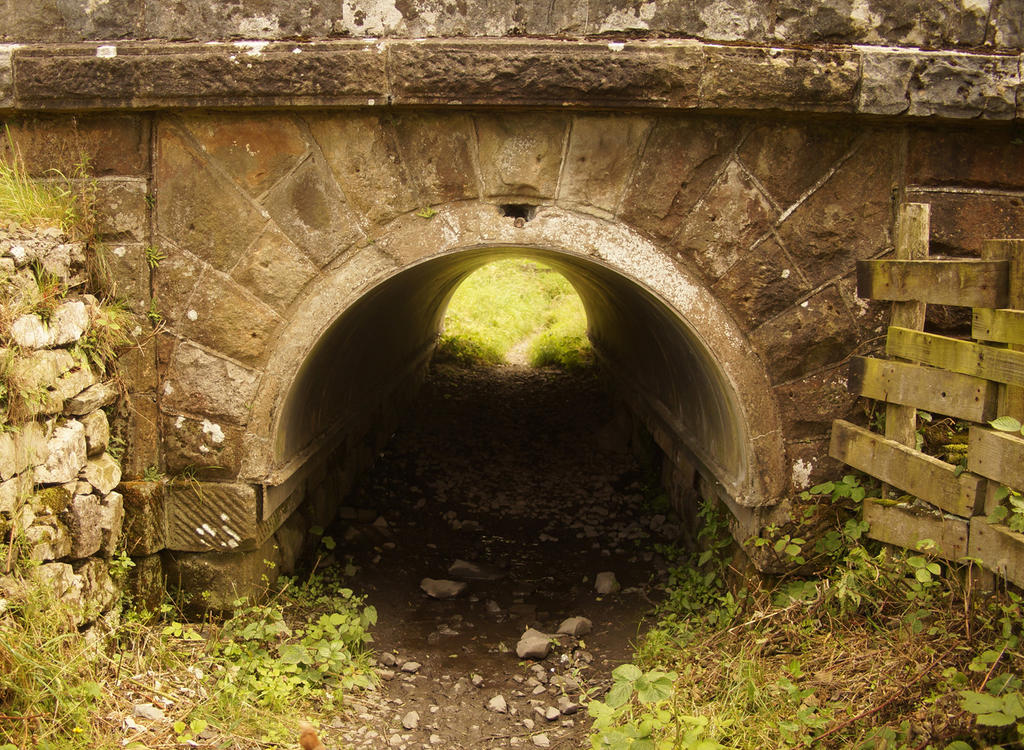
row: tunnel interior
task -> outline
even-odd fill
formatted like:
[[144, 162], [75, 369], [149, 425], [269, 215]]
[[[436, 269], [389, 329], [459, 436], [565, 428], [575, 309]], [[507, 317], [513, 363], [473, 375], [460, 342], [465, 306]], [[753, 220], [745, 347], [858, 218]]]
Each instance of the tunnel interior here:
[[536, 260], [561, 273], [572, 284], [583, 302], [598, 369], [616, 401], [626, 406], [639, 423], [659, 426], [653, 432], [665, 457], [685, 474], [694, 472], [722, 494], [737, 494], [750, 482], [751, 464], [749, 432], [730, 381], [697, 329], [650, 289], [597, 259], [536, 248], [492, 247], [465, 250], [426, 260], [397, 273], [365, 292], [322, 334], [297, 373], [280, 410], [274, 432], [276, 464], [283, 465], [298, 456], [318, 454], [316, 446], [323, 442], [344, 443], [339, 437], [359, 435], [393, 403], [409, 404], [433, 355], [449, 300], [459, 284], [480, 267], [499, 258], [520, 257]]

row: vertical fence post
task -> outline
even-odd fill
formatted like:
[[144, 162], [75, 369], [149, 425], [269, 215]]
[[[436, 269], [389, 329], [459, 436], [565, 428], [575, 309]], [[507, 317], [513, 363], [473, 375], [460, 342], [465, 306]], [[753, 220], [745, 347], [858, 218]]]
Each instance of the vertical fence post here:
[[[1010, 266], [1009, 273], [1008, 308], [1024, 310], [1024, 239], [1001, 239], [999, 240], [988, 240], [983, 243], [982, 256], [984, 260], [1008, 260]], [[1019, 386], [999, 385], [998, 414], [1002, 416], [1012, 416], [1024, 422], [1024, 388]], [[1010, 349], [1024, 350], [1024, 346], [1010, 345]]]
[[[929, 254], [930, 216], [930, 204], [906, 203], [900, 205], [896, 228], [895, 256], [897, 260], [925, 260]], [[886, 403], [885, 437], [912, 448], [916, 447], [916, 407]], [[921, 301], [893, 302], [891, 325], [914, 330], [923, 330], [927, 305]], [[890, 496], [890, 488], [883, 485], [882, 497]]]

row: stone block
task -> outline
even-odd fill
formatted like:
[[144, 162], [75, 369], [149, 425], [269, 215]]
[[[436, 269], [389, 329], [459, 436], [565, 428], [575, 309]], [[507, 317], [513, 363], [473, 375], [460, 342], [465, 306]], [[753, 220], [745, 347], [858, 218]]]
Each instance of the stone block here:
[[146, 0], [143, 4], [146, 32], [156, 38], [178, 40], [261, 39], [328, 38], [342, 33], [339, 28], [345, 7], [342, 3], [293, 3], [286, 0], [270, 0], [256, 4], [248, 3], [236, 5], [207, 3], [202, 0], [183, 0], [173, 3]]
[[89, 328], [91, 321], [90, 310], [82, 300], [70, 300], [59, 304], [52, 314], [49, 323], [49, 329], [52, 337], [50, 346], [63, 346], [77, 342]]
[[48, 328], [38, 315], [32, 314], [18, 316], [11, 325], [10, 334], [15, 344], [23, 349], [33, 350], [45, 348], [52, 345], [52, 338]]
[[162, 445], [166, 470], [170, 476], [188, 471], [196, 471], [201, 478], [210, 480], [231, 479], [238, 475], [241, 460], [243, 429], [229, 425], [225, 425], [206, 419], [196, 419], [179, 415], [161, 415]]
[[117, 600], [118, 593], [106, 562], [96, 558], [91, 558], [84, 561], [72, 564], [77, 577], [81, 578], [81, 592], [78, 597], [70, 598], [65, 594], [65, 600], [77, 614], [80, 625], [91, 623], [112, 607]]
[[101, 389], [85, 392], [97, 385], [97, 376], [88, 365], [83, 365], [67, 372], [60, 377], [49, 394], [52, 404], [53, 413], [60, 413], [66, 409], [69, 401], [74, 401], [73, 409], [77, 409], [100, 394]]
[[74, 416], [81, 416], [114, 403], [119, 396], [119, 392], [111, 382], [100, 382], [89, 386], [75, 396], [69, 399], [66, 404], [64, 410], [66, 414]]
[[259, 500], [256, 490], [252, 485], [241, 483], [200, 481], [183, 479], [171, 482], [167, 489], [168, 501], [171, 512], [168, 518], [168, 548], [181, 551], [253, 549], [263, 542], [258, 526]]
[[251, 196], [256, 198], [262, 195], [289, 172], [307, 152], [308, 145], [294, 116], [286, 113], [230, 114], [190, 114], [183, 118], [184, 125], [211, 158], [230, 175]]
[[235, 424], [244, 424], [247, 420], [258, 382], [258, 374], [221, 357], [215, 356], [187, 342], [181, 342], [175, 347], [169, 370], [164, 378], [161, 399], [162, 408], [169, 411], [183, 411], [225, 421]]
[[203, 262], [189, 252], [162, 243], [160, 247], [167, 256], [152, 273], [153, 296], [152, 301], [153, 309], [162, 317], [162, 321], [170, 328], [175, 328], [183, 321], [188, 309], [187, 304], [197, 284], [208, 269]]
[[28, 500], [33, 510], [38, 516], [59, 515], [65, 510], [72, 497], [71, 492], [77, 489], [78, 482], [73, 482], [68, 485], [40, 488], [31, 495]]
[[5, 481], [0, 482], [0, 513], [9, 516], [13, 516], [17, 509], [27, 501], [32, 492], [33, 484], [31, 475], [24, 474], [15, 476]]
[[203, 612], [209, 610], [231, 610], [238, 599], [254, 599], [266, 593], [268, 584], [277, 579], [281, 558], [273, 539], [268, 539], [259, 549], [248, 551], [191, 553], [183, 552], [165, 552], [163, 558], [167, 586], [181, 598], [188, 611]]
[[96, 231], [106, 242], [145, 242], [149, 236], [149, 209], [147, 180], [143, 178], [113, 178], [96, 181], [95, 203], [97, 224]]
[[13, 79], [11, 63], [11, 54], [15, 45], [0, 44], [0, 111], [13, 107], [14, 102], [13, 95]]
[[837, 289], [831, 286], [758, 327], [752, 334], [751, 339], [765, 363], [773, 383], [783, 383], [800, 377], [849, 357], [858, 342], [858, 331]]
[[847, 364], [840, 365], [773, 388], [783, 422], [784, 436], [790, 440], [822, 439], [829, 436], [833, 419], [849, 419], [854, 413], [857, 395], [850, 392], [847, 386]]
[[145, 107], [154, 105], [204, 108], [243, 105], [272, 106], [276, 103], [289, 106], [300, 103], [324, 105], [357, 104], [386, 100], [385, 56], [375, 45], [356, 42], [331, 42], [299, 47], [294, 43], [241, 42], [199, 45], [123, 45], [113, 57], [97, 57], [94, 49], [74, 47], [42, 50], [22, 49], [14, 51], [14, 86], [20, 106], [42, 109], [84, 109], [119, 106]]
[[16, 41], [55, 42], [79, 41], [93, 39], [117, 39], [140, 34], [142, 0], [116, 0], [98, 5], [93, 5], [86, 2], [61, 2], [57, 0], [41, 0], [28, 5], [10, 4], [5, 12], [0, 12], [3, 34]]
[[109, 443], [109, 424], [106, 414], [101, 409], [85, 415], [81, 419], [85, 433], [87, 455], [91, 458], [102, 454], [106, 449]]
[[75, 558], [83, 558], [93, 555], [99, 550], [102, 539], [102, 531], [100, 523], [100, 499], [94, 494], [74, 496], [61, 517], [70, 532], [71, 538], [71, 545], [68, 556]]
[[855, 50], [789, 49], [705, 45], [701, 48], [706, 59], [700, 82], [700, 105], [706, 108], [761, 110], [850, 112], [854, 110], [860, 75], [860, 54]]
[[134, 557], [151, 555], [165, 548], [167, 543], [167, 509], [164, 483], [132, 481], [123, 483], [120, 488], [123, 498], [124, 519], [122, 532], [127, 553]]
[[41, 460], [35, 467], [35, 482], [46, 484], [55, 484], [68, 482], [77, 478], [79, 473], [86, 463], [87, 457], [84, 428], [78, 420], [69, 420], [64, 424], [55, 428], [47, 441]]
[[755, 183], [737, 162], [731, 160], [705, 195], [684, 220], [673, 244], [680, 258], [697, 265], [711, 281], [719, 279], [742, 257], [747, 255], [754, 244], [769, 232], [777, 216], [777, 212]]
[[156, 613], [162, 603], [166, 590], [161, 556], [157, 553], [145, 556], [132, 558], [134, 565], [128, 572], [125, 583], [124, 591], [136, 612], [143, 612]]
[[28, 558], [33, 561], [40, 562], [57, 560], [69, 555], [72, 549], [72, 538], [66, 527], [54, 517], [39, 518], [24, 532], [23, 542], [28, 552]]
[[423, 206], [474, 198], [479, 196], [479, 180], [475, 158], [476, 138], [472, 118], [460, 113], [401, 113], [395, 120], [395, 129], [406, 170], [418, 186], [418, 201]]
[[501, 114], [479, 114], [474, 117], [478, 142], [479, 164], [484, 187], [484, 195], [488, 197], [508, 197], [553, 198], [561, 165], [563, 147], [570, 119], [560, 114], [520, 113], [511, 112]]
[[[75, 366], [76, 362], [72, 354], [64, 349], [33, 351], [27, 354], [10, 356], [6, 369], [6, 379], [18, 390], [27, 390], [46, 389], [55, 386], [59, 377]], [[6, 358], [10, 350], [4, 350], [0, 356]]]
[[[8, 123], [12, 139], [29, 173], [34, 176], [43, 177], [51, 176], [55, 170], [69, 177], [75, 175], [83, 159], [87, 159], [89, 175], [97, 178], [115, 176], [144, 176], [149, 171], [150, 134], [148, 114], [107, 114], [98, 115], [78, 114], [73, 117], [59, 116], [36, 116], [12, 119]], [[9, 145], [5, 143], [0, 144], [0, 155], [8, 156]], [[3, 59], [2, 45], [0, 45], [0, 66]]]
[[113, 427], [114, 432], [125, 443], [122, 455], [122, 468], [123, 478], [137, 479], [142, 477], [148, 467], [160, 464], [159, 444], [159, 431], [158, 427], [160, 420], [155, 397], [147, 394], [133, 394], [122, 403]]
[[106, 272], [107, 277], [105, 285], [107, 293], [111, 296], [125, 301], [130, 309], [137, 317], [138, 324], [142, 330], [147, 330], [152, 324], [144, 317], [149, 310], [151, 294], [150, 287], [150, 270], [146, 258], [146, 244], [141, 242], [129, 242], [111, 241], [97, 251], [97, 258]]
[[1011, 238], [1024, 236], [1024, 214], [1020, 197], [975, 191], [954, 192], [919, 190], [907, 190], [906, 201], [930, 203], [931, 251], [933, 255], [969, 256], [978, 257], [984, 240], [996, 238]]
[[273, 337], [281, 321], [273, 310], [228, 277], [208, 273], [188, 301], [176, 326], [178, 333], [185, 337], [247, 365], [256, 366], [268, 356], [273, 347]]
[[782, 243], [791, 253], [813, 287], [848, 273], [855, 259], [874, 257], [891, 246], [892, 206], [892, 191], [898, 184], [897, 168], [899, 149], [896, 133], [883, 130], [869, 131], [855, 152], [815, 191], [784, 217], [777, 231]]
[[665, 42], [639, 43], [577, 43], [502, 41], [393, 41], [390, 51], [389, 69], [393, 101], [397, 104], [428, 104], [456, 100], [463, 104], [523, 104], [561, 106], [568, 104], [597, 108], [629, 105], [647, 107], [694, 107], [697, 103], [697, 89], [703, 58], [698, 45]]
[[345, 197], [334, 180], [327, 165], [317, 158], [311, 156], [266, 196], [262, 203], [279, 228], [318, 266], [324, 265], [363, 237], [359, 221], [348, 205]]
[[790, 489], [794, 492], [802, 491], [822, 482], [832, 480], [848, 472], [846, 465], [828, 455], [829, 439], [820, 440], [786, 441], [786, 454], [790, 470]]
[[746, 330], [752, 330], [794, 304], [802, 296], [810, 292], [811, 288], [790, 256], [772, 236], [754, 245], [749, 252], [741, 253], [739, 258], [712, 287], [716, 297], [721, 300]]
[[121, 469], [118, 461], [106, 452], [95, 458], [87, 461], [82, 473], [85, 480], [96, 489], [101, 496], [108, 495], [121, 481]]
[[142, 393], [154, 391], [157, 385], [156, 368], [156, 339], [147, 336], [144, 340], [119, 355], [119, 362], [120, 370], [129, 392]]
[[269, 228], [258, 238], [231, 273], [232, 278], [266, 303], [280, 312], [284, 312], [292, 301], [302, 292], [303, 288], [317, 273], [317, 268], [284, 234], [274, 227]]
[[342, 115], [306, 115], [305, 118], [318, 145], [334, 176], [353, 208], [372, 223], [379, 224], [417, 208], [417, 189], [402, 160], [390, 117], [364, 112], [346, 113]]
[[111, 492], [101, 499], [100, 510], [100, 526], [102, 533], [100, 552], [105, 559], [111, 558], [115, 553], [122, 534], [125, 514], [124, 510], [123, 495], [118, 492]]
[[44, 460], [47, 447], [47, 436], [42, 426], [35, 422], [30, 422], [21, 426], [19, 432], [15, 433], [8, 432], [0, 433], [0, 478], [7, 480]]
[[570, 137], [559, 187], [559, 200], [596, 207], [610, 213], [616, 211], [653, 123], [649, 118], [631, 115], [581, 115], [573, 119]]
[[918, 117], [1013, 119], [1016, 114], [1017, 89], [1020, 83], [1019, 60], [1015, 57], [943, 52], [900, 51], [885, 49], [864, 49], [863, 54], [863, 71], [857, 111], [868, 114], [885, 115], [905, 114]]
[[1017, 190], [1024, 188], [1024, 175], [1018, 165], [1024, 162], [1024, 146], [1014, 126], [1003, 126], [984, 129], [983, 136], [978, 129], [914, 128], [910, 130], [907, 151], [907, 183], [912, 186], [936, 186], [990, 188]]
[[235, 184], [207, 166], [206, 162], [194, 151], [183, 134], [173, 127], [161, 125], [158, 129], [157, 150], [154, 179], [158, 189], [156, 197], [156, 229], [159, 234], [216, 268], [225, 272], [232, 268], [253, 240], [263, 229], [269, 217], [249, 201]]
[[708, 188], [720, 169], [724, 159], [731, 153], [739, 136], [738, 128], [735, 122], [706, 118], [684, 118], [662, 117], [656, 121], [622, 203], [620, 214], [622, 219], [637, 227], [664, 237], [672, 237], [692, 208]]

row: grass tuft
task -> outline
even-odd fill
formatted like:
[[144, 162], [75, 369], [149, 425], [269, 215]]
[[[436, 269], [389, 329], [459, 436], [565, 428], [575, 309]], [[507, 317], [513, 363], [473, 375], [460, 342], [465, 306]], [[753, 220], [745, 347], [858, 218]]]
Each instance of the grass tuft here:
[[[14, 159], [10, 162], [0, 160], [0, 218], [12, 220], [27, 227], [57, 227], [66, 233], [79, 223], [83, 215], [80, 204], [82, 196], [72, 188], [70, 179], [54, 169], [52, 180], [36, 180], [29, 176], [8, 128], [4, 129]], [[86, 170], [84, 163], [80, 171]]]

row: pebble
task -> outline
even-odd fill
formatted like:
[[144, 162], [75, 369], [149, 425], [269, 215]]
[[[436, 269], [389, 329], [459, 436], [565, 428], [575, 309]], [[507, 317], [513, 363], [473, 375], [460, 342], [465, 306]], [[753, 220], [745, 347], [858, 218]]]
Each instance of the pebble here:
[[403, 717], [402, 722], [403, 727], [408, 730], [415, 730], [418, 726], [420, 717], [417, 711], [410, 711]]
[[516, 649], [517, 656], [521, 659], [543, 659], [549, 654], [551, 647], [551, 640], [549, 635], [532, 628], [524, 632], [517, 644]]
[[560, 634], [566, 634], [577, 638], [587, 634], [592, 631], [592, 621], [585, 617], [571, 617], [564, 620], [559, 626], [557, 632]]
[[546, 748], [550, 746], [550, 741], [546, 734], [540, 733], [532, 737], [533, 744], [538, 747]]
[[420, 663], [413, 661], [407, 661], [401, 665], [401, 671], [408, 673], [413, 674], [419, 671], [422, 666]]
[[133, 708], [133, 716], [152, 721], [159, 721], [165, 718], [164, 711], [150, 703], [137, 704]]
[[466, 589], [467, 583], [463, 581], [455, 581], [443, 579], [434, 579], [430, 577], [421, 579], [420, 587], [427, 595], [433, 598], [442, 599], [451, 598], [456, 596]]
[[504, 697], [500, 695], [496, 695], [487, 702], [487, 709], [496, 713], [508, 713], [508, 705]]
[[597, 574], [595, 581], [595, 590], [598, 595], [606, 595], [615, 593], [620, 590], [620, 585], [616, 577], [614, 572], [609, 571], [605, 571]]

